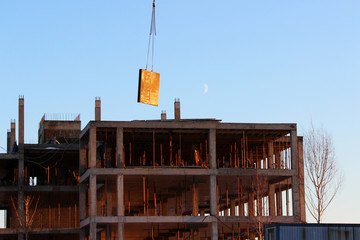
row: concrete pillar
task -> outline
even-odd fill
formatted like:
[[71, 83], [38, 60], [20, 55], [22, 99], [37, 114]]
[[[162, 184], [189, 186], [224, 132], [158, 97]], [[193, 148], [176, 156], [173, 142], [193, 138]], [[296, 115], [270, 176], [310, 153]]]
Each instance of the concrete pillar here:
[[269, 184], [269, 197], [268, 195], [269, 199], [269, 216], [275, 216], [275, 184]]
[[235, 207], [236, 203], [235, 205], [235, 199], [231, 199], [230, 202], [230, 216], [235, 216]]
[[279, 184], [279, 187], [276, 193], [276, 202], [277, 212], [277, 216], [282, 216], [282, 197], [281, 184]]
[[[305, 200], [301, 200], [301, 202], [300, 201], [300, 195], [299, 176], [298, 175], [292, 176], [291, 182], [292, 190], [293, 211], [293, 216], [297, 217], [300, 221], [300, 217], [305, 218], [305, 214], [304, 210], [306, 209], [302, 210], [301, 209], [301, 204], [303, 202], [305, 206]], [[290, 134], [291, 140], [291, 169], [295, 170], [299, 175], [299, 171], [304, 171], [300, 169], [299, 170], [298, 155], [298, 145], [297, 140], [298, 140], [296, 127], [295, 129], [291, 131], [291, 136]], [[303, 169], [303, 162], [302, 164], [301, 163]], [[302, 217], [301, 215], [301, 211], [302, 211]]]
[[197, 184], [193, 184], [193, 207], [192, 205], [193, 209], [193, 216], [198, 216], [199, 210], [199, 189]]
[[254, 200], [254, 193], [252, 192], [249, 193], [248, 204], [248, 212], [249, 216], [255, 216]]
[[262, 216], [263, 209], [262, 198], [263, 197], [259, 196], [257, 198], [257, 216]]
[[217, 224], [218, 226], [217, 222], [212, 222], [211, 225], [211, 240], [218, 240], [218, 228]]
[[216, 129], [209, 129], [209, 135], [208, 133], [209, 143], [209, 157], [210, 167], [211, 169], [215, 169], [217, 168], [216, 159]]
[[89, 185], [89, 197], [90, 213], [90, 217], [93, 217], [97, 215], [97, 200], [96, 183], [96, 175], [94, 174], [90, 174]]
[[80, 231], [79, 236], [80, 240], [86, 240], [86, 238], [85, 229], [80, 229]]
[[80, 221], [86, 218], [86, 194], [87, 196], [86, 186], [84, 184], [80, 184], [79, 189], [79, 219]]
[[101, 101], [100, 97], [96, 97], [95, 100], [95, 121], [101, 121]]
[[97, 159], [96, 153], [97, 155], [96, 146], [96, 127], [90, 127], [89, 134], [89, 150], [90, 154], [89, 159], [89, 168], [95, 168], [96, 166], [96, 157]]
[[281, 155], [279, 147], [277, 150], [276, 148], [275, 157], [275, 168], [280, 169], [281, 167]]
[[[25, 214], [24, 213], [24, 149], [22, 144], [20, 147], [19, 145], [19, 150], [18, 169], [18, 214], [19, 220], [24, 219]], [[18, 240], [23, 240], [24, 238], [23, 234], [21, 233], [19, 234], [18, 235]]]
[[210, 175], [210, 184], [209, 188], [210, 198], [210, 215], [213, 216], [218, 216], [217, 207], [217, 192], [216, 179], [216, 175]]
[[117, 151], [116, 155], [117, 165], [118, 168], [123, 168], [124, 164], [123, 153], [123, 128], [117, 128], [117, 139], [116, 137], [117, 145]]
[[239, 214], [240, 216], [244, 216], [244, 204], [245, 203], [241, 202], [239, 204]]
[[124, 179], [123, 175], [117, 175], [117, 216], [124, 216]]
[[25, 144], [24, 143], [24, 96], [20, 96], [19, 99], [19, 139], [19, 145]]
[[107, 224], [106, 227], [106, 240], [111, 240], [111, 229], [109, 224]]
[[298, 168], [297, 151], [298, 146], [297, 145], [297, 132], [296, 128], [293, 130], [292, 130], [290, 135], [291, 139], [291, 169], [297, 170]]
[[107, 181], [107, 189], [104, 189], [107, 191], [106, 196], [106, 216], [112, 216], [112, 201], [111, 182], [111, 178], [110, 180], [108, 176]]
[[268, 164], [268, 169], [274, 168], [273, 163], [273, 155], [274, 151], [273, 147], [273, 143], [271, 140], [268, 144], [268, 161], [267, 166]]
[[126, 239], [124, 237], [124, 223], [120, 222], [119, 222], [117, 226], [117, 240], [122, 240]]
[[298, 147], [297, 151], [298, 155], [297, 154], [298, 160], [298, 169], [299, 187], [299, 191], [300, 217], [300, 221], [305, 223], [306, 221], [306, 212], [305, 199], [304, 180], [304, 169], [303, 150], [303, 139], [302, 137], [298, 137], [297, 145]]
[[96, 240], [97, 234], [96, 227], [96, 223], [94, 222], [90, 222], [90, 235], [89, 233], [90, 237], [90, 240]]
[[180, 99], [175, 99], [174, 106], [174, 114], [175, 120], [180, 120]]

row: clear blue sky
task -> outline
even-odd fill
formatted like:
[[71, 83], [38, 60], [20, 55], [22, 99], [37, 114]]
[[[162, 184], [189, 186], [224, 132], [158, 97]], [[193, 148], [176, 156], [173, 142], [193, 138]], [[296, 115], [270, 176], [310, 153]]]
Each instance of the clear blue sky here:
[[[360, 222], [360, 193], [357, 186], [359, 181], [360, 155], [357, 151], [360, 133], [359, 93], [360, 85], [360, 2], [356, 0], [282, 1], [278, 0], [180, 1], [157, 0], [157, 35], [155, 45], [155, 70], [161, 74], [159, 108], [137, 103], [138, 68], [145, 68], [152, 1], [108, 1], [74, 0], [50, 1], [46, 0], [18, 1], [0, 1], [0, 79], [1, 83], [0, 106], [0, 146], [6, 148], [6, 133], [12, 119], [17, 119], [18, 95], [25, 95], [25, 142], [36, 142], [38, 123], [44, 113], [80, 113], [83, 126], [94, 117], [94, 96], [102, 96], [102, 119], [111, 120], [158, 119], [162, 110], [167, 110], [168, 117], [173, 117], [173, 98], [181, 98], [182, 118], [217, 118], [227, 122], [294, 122], [298, 124], [299, 134], [308, 127], [311, 120], [317, 125], [323, 124], [333, 136], [339, 163], [346, 177], [343, 190], [330, 207], [325, 217], [326, 222]], [[204, 95], [204, 84], [208, 85], [209, 91]]]

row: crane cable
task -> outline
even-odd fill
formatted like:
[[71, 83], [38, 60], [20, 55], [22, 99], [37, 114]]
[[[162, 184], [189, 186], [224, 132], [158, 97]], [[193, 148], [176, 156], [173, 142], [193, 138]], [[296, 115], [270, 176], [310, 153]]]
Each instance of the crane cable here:
[[148, 65], [150, 52], [150, 45], [152, 45], [152, 62], [151, 71], [153, 71], [154, 53], [154, 42], [156, 34], [155, 14], [155, 0], [153, 0], [152, 9], [151, 23], [150, 30], [148, 46], [147, 61], [146, 66], [146, 70], [148, 69]]

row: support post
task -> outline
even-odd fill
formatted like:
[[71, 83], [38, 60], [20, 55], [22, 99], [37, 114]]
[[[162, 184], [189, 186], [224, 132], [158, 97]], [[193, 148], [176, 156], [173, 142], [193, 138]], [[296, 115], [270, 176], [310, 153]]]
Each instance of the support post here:
[[96, 127], [90, 127], [89, 134], [89, 144], [90, 156], [89, 167], [92, 168], [96, 168], [96, 152], [97, 154], [96, 147]]
[[120, 222], [119, 222], [117, 226], [117, 231], [118, 229], [117, 234], [117, 240], [122, 240], [126, 239], [124, 237], [124, 223]]
[[210, 215], [212, 216], [216, 216], [218, 215], [217, 208], [217, 190], [216, 179], [216, 175], [210, 175], [210, 190], [209, 188], [210, 196]]
[[123, 168], [124, 164], [123, 153], [123, 128], [117, 128], [117, 158], [116, 156], [117, 162], [117, 167], [119, 168]]
[[117, 216], [124, 216], [124, 182], [123, 175], [117, 175]]
[[210, 168], [212, 169], [216, 169], [216, 129], [212, 129], [214, 128], [210, 129], [209, 130], [209, 135], [208, 133], [209, 141], [209, 152]]
[[248, 202], [248, 212], [249, 216], [255, 216], [254, 200], [254, 193], [252, 192], [249, 193]]
[[218, 226], [217, 222], [212, 222], [211, 225], [211, 240], [218, 240]]
[[274, 168], [273, 163], [273, 143], [271, 140], [268, 144], [268, 162], [267, 160], [268, 169]]
[[281, 216], [283, 215], [282, 212], [282, 198], [281, 183], [280, 183], [278, 187], [278, 189], [276, 193], [276, 200], [277, 212], [277, 216]]
[[79, 217], [80, 221], [86, 218], [86, 186], [84, 184], [80, 184], [79, 189]]
[[96, 184], [96, 175], [94, 174], [90, 174], [89, 181], [89, 197], [90, 213], [90, 217], [93, 217], [97, 215], [97, 201]]
[[275, 184], [269, 184], [269, 197], [268, 195], [269, 199], [269, 216], [275, 216]]
[[[291, 186], [292, 186], [293, 216], [297, 216], [300, 220], [301, 215], [300, 214], [301, 205], [300, 207], [300, 201], [299, 180], [299, 175], [294, 175], [296, 176], [292, 176], [291, 180], [292, 182]], [[298, 161], [297, 156], [298, 158], [297, 148], [298, 150], [297, 137], [297, 132], [296, 127], [295, 129], [291, 131], [291, 169], [296, 170], [297, 173], [299, 170]]]
[[306, 221], [306, 213], [305, 198], [304, 179], [304, 169], [303, 150], [303, 139], [302, 137], [298, 137], [298, 143], [297, 141], [298, 150], [297, 148], [298, 164], [298, 169], [299, 187], [299, 191], [300, 211], [300, 221], [305, 223]]
[[232, 198], [230, 201], [230, 216], [235, 216], [235, 199]]
[[96, 232], [97, 234], [96, 229], [96, 223], [94, 222], [90, 222], [90, 239], [92, 240], [96, 240], [97, 235]]

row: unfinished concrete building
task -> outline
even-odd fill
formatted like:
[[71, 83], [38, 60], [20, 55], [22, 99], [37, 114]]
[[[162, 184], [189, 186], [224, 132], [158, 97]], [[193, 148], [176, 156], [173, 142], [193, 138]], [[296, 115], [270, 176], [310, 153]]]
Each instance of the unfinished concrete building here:
[[[7, 210], [8, 221], [5, 229], [0, 229], [0, 239], [22, 239], [22, 235], [16, 233], [23, 231], [18, 220], [24, 213], [24, 197], [30, 195], [39, 200], [35, 221], [29, 230], [32, 236], [36, 234], [38, 239], [110, 239], [176, 240], [185, 239], [254, 239], [260, 235], [264, 223], [296, 223], [305, 222], [305, 214], [302, 145], [302, 138], [297, 136], [296, 124], [270, 124], [224, 123], [215, 119], [180, 119], [180, 103], [177, 99], [174, 104], [174, 119], [167, 119], [164, 111], [159, 120], [141, 121], [101, 121], [101, 108], [100, 99], [96, 99], [95, 110], [95, 121], [90, 121], [81, 132], [79, 117], [72, 121], [50, 121], [43, 118], [39, 125], [39, 144], [23, 144], [23, 97], [19, 105], [19, 149], [11, 154], [15, 133], [11, 130], [8, 135], [9, 154], [0, 154], [2, 178], [0, 208]], [[15, 204], [10, 200], [16, 198]]]

